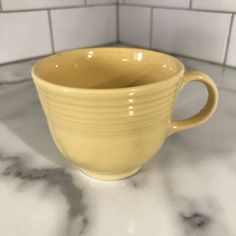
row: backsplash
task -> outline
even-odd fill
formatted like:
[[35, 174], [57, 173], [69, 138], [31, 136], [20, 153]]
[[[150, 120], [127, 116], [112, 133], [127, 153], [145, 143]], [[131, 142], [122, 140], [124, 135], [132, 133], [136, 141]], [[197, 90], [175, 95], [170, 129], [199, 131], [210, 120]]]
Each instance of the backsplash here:
[[207, 61], [234, 67], [236, 67], [236, 19], [235, 15], [236, 9], [236, 0], [223, 0], [219, 1], [211, 0], [119, 0], [119, 42], [146, 48], [157, 50]]
[[[23, 0], [19, 1], [15, 0], [0, 0], [0, 28], [1, 32], [0, 43], [0, 64], [47, 55], [56, 52], [76, 48], [105, 45], [115, 43], [120, 43], [167, 52], [176, 55], [183, 56], [229, 66], [236, 67], [236, 17], [234, 16], [236, 11], [236, 0], [223, 0], [219, 1], [211, 0], [40, 0]], [[118, 1], [119, 7], [116, 6]]]
[[10, 62], [47, 55], [52, 53], [69, 49], [93, 46], [103, 45], [117, 42], [117, 18], [116, 14], [117, 10], [116, 4], [116, 0], [28, 0], [0, 0], [0, 64], [4, 64]]

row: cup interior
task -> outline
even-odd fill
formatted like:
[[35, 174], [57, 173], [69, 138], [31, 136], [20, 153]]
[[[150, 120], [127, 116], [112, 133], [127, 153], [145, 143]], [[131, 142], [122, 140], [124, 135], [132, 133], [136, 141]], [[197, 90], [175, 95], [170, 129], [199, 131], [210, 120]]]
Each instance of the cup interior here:
[[183, 70], [183, 64], [176, 59], [166, 54], [147, 50], [131, 48], [89, 48], [64, 52], [53, 55], [46, 58], [37, 63], [33, 69], [33, 74], [39, 78], [50, 83], [63, 86], [75, 88], [98, 89], [110, 89], [132, 87], [140, 86], [158, 82], [175, 76]]

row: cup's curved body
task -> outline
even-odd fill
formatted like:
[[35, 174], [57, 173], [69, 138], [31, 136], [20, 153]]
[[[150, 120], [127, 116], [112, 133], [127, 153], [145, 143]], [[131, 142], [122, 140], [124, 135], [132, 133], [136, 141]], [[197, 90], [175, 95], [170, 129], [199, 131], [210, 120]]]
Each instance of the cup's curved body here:
[[32, 74], [47, 120], [53, 138], [58, 148], [64, 156], [80, 166], [83, 171], [89, 175], [101, 179], [119, 179], [132, 175], [159, 150], [166, 138], [170, 133], [171, 117], [178, 92], [183, 83], [184, 73], [184, 67], [179, 61], [167, 55], [146, 50], [117, 48], [99, 48], [97, 49], [89, 49], [77, 50], [54, 55], [39, 62], [33, 69]]

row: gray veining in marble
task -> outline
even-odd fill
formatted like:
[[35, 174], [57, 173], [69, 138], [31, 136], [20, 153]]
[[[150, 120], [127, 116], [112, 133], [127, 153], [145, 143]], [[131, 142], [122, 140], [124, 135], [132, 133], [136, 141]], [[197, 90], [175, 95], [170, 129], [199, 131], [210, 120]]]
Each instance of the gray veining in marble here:
[[[56, 148], [49, 133], [32, 81], [22, 83], [0, 86], [0, 222], [0, 235], [14, 236], [18, 235], [43, 236], [73, 236], [77, 235], [92, 236], [145, 236], [161, 235], [170, 236], [236, 236], [236, 230], [236, 135], [236, 93], [227, 89], [221, 89], [219, 106], [213, 118], [200, 127], [179, 133], [168, 138], [159, 153], [149, 162], [135, 176], [121, 181], [109, 182], [98, 181], [87, 177], [74, 166], [63, 158]], [[207, 97], [206, 91], [198, 84], [192, 84], [185, 88], [179, 96], [175, 113], [175, 118], [183, 118], [199, 111], [204, 104]]]
[[79, 234], [76, 235], [81, 235], [84, 231], [88, 222], [86, 215], [86, 207], [83, 201], [82, 190], [77, 187], [73, 182], [72, 176], [66, 172], [64, 168], [39, 168], [41, 169], [27, 167], [27, 161], [24, 161], [22, 158], [14, 156], [0, 156], [0, 162], [5, 162], [7, 163], [2, 173], [1, 172], [2, 176], [18, 178], [23, 182], [35, 182], [42, 181], [46, 183], [48, 188], [58, 188], [60, 192], [66, 199], [67, 203], [69, 207], [68, 212], [68, 228], [66, 231], [70, 236], [72, 232], [75, 231]]

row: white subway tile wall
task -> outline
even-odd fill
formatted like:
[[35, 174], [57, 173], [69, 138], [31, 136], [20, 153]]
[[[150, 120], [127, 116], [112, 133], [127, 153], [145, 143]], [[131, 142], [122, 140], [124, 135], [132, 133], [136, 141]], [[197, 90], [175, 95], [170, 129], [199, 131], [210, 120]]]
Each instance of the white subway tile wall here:
[[150, 23], [150, 17], [151, 9], [147, 8], [134, 7], [130, 6], [121, 6], [119, 10], [119, 27], [120, 25], [119, 34], [119, 38], [121, 42], [125, 42], [126, 43], [131, 44], [142, 47], [149, 47], [149, 43]]
[[75, 48], [79, 48], [91, 46], [96, 46], [101, 44], [116, 43], [116, 17], [114, 17], [116, 13], [116, 6], [104, 6], [102, 7], [84, 8], [60, 10], [51, 10], [51, 16], [55, 51], [60, 51]]
[[[116, 0], [6, 0], [0, 0], [0, 7], [2, 4], [2, 9], [0, 9], [0, 27], [1, 32], [0, 43], [0, 63], [6, 63], [17, 60], [49, 54], [55, 51], [59, 51], [74, 48], [86, 47], [114, 43], [119, 41], [126, 44], [148, 48], [152, 46], [151, 48], [172, 53], [224, 64], [231, 66], [236, 67], [236, 19], [231, 25], [233, 17], [236, 13], [236, 0]], [[117, 4], [120, 5], [117, 12]], [[49, 11], [51, 15], [49, 19]]]
[[52, 49], [50, 41], [50, 36], [47, 12], [43, 11], [34, 11], [36, 12], [4, 13], [0, 13], [0, 27], [1, 31], [0, 44], [0, 63], [4, 63], [17, 60], [34, 57], [38, 56], [52, 53]]
[[1, 64], [28, 58], [37, 57], [68, 49], [103, 45], [117, 42], [117, 0], [29, 0], [0, 0], [0, 64]]
[[159, 9], [155, 9], [153, 17], [153, 31], [152, 48], [172, 53], [181, 54], [205, 60], [221, 63], [223, 63], [230, 24], [231, 14], [214, 13], [191, 11], [179, 10]]
[[94, 4], [92, 5], [103, 4], [115, 4], [116, 2], [116, 0], [87, 0], [87, 5], [91, 5]]
[[234, 0], [193, 0], [193, 2], [192, 7], [196, 9], [214, 10], [217, 11], [227, 11], [231, 12], [236, 11], [236, 1]]
[[1, 0], [3, 10], [20, 10], [29, 9], [46, 8], [61, 7], [84, 5], [84, 0]]
[[230, 40], [229, 44], [227, 60], [226, 63], [227, 65], [236, 67], [236, 16], [234, 16], [234, 18], [232, 28]]
[[[236, 67], [236, 16], [236, 0], [147, 0], [119, 0], [120, 7], [131, 6], [137, 11], [131, 11], [119, 15], [119, 29], [121, 42], [133, 45], [146, 46], [149, 40], [151, 43], [150, 48], [170, 53], [194, 58]], [[150, 22], [144, 23], [151, 26], [151, 32], [143, 28], [144, 16], [137, 12], [141, 12], [145, 9], [153, 13], [150, 18]], [[141, 21], [142, 29], [138, 28]], [[231, 22], [234, 15], [234, 23]], [[149, 39], [150, 35], [153, 38]], [[135, 18], [136, 22], [132, 19]]]
[[125, 0], [125, 3], [130, 4], [142, 5], [149, 6], [147, 5], [158, 6], [175, 7], [188, 8], [190, 3], [189, 0]]

